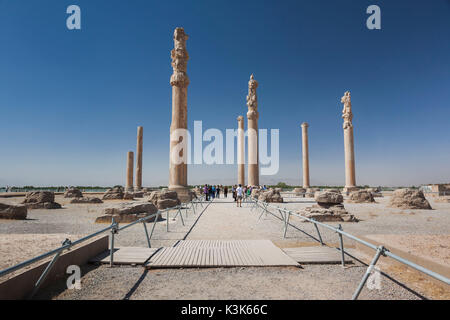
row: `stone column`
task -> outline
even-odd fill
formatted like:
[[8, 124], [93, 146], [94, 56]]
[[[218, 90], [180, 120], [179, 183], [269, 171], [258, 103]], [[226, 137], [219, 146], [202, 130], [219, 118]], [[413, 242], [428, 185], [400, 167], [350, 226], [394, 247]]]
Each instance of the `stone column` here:
[[343, 124], [344, 136], [345, 160], [345, 185], [344, 192], [349, 192], [356, 189], [355, 169], [354, 148], [353, 128], [352, 121], [353, 116], [352, 112], [351, 99], [350, 93], [348, 90], [341, 99], [341, 102], [344, 106], [342, 112], [342, 117], [344, 120]]
[[126, 186], [125, 191], [128, 192], [132, 192], [133, 190], [133, 175], [134, 157], [134, 153], [131, 151], [130, 150], [127, 154], [127, 165], [126, 182]]
[[173, 73], [170, 79], [170, 83], [172, 87], [172, 120], [170, 130], [171, 137], [170, 140], [170, 157], [169, 180], [169, 189], [177, 192], [181, 201], [189, 200], [189, 193], [187, 181], [187, 88], [189, 84], [189, 79], [187, 75], [187, 63], [189, 56], [186, 50], [186, 41], [189, 37], [185, 33], [183, 28], [176, 28], [174, 32], [174, 48], [171, 53]]
[[143, 128], [142, 126], [138, 126], [137, 130], [137, 134], [136, 161], [136, 178], [134, 190], [139, 192], [142, 188], [142, 162], [143, 142]]
[[301, 124], [302, 130], [302, 155], [303, 177], [303, 188], [309, 188], [310, 186], [309, 171], [309, 156], [308, 135], [308, 127], [309, 127], [308, 123], [305, 122]]
[[254, 78], [253, 74], [252, 74], [248, 83], [248, 89], [247, 102], [248, 110], [247, 114], [248, 124], [248, 184], [252, 186], [259, 186], [259, 166], [258, 143], [258, 122], [259, 114], [257, 109], [258, 105], [257, 98], [256, 89], [258, 86], [258, 82]]
[[242, 116], [237, 117], [238, 123], [238, 129], [237, 150], [238, 172], [238, 184], [245, 185], [245, 148], [244, 143], [245, 139], [244, 124], [244, 117]]

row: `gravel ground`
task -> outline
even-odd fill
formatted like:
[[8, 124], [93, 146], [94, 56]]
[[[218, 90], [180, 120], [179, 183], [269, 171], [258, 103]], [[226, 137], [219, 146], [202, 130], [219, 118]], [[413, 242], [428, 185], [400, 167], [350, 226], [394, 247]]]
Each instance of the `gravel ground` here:
[[[73, 300], [84, 299], [216, 299], [232, 300], [239, 299], [280, 299], [284, 300], [293, 299], [350, 299], [366, 269], [358, 264], [344, 269], [340, 266], [334, 265], [306, 265], [302, 268], [288, 267], [211, 268], [207, 269], [166, 269], [145, 271], [142, 267], [130, 267], [110, 268], [103, 266], [90, 270], [83, 278], [81, 284], [81, 290], [67, 290], [58, 295], [55, 287], [36, 298], [42, 299], [52, 298]], [[360, 299], [421, 299], [421, 297], [389, 279], [382, 276], [381, 288], [370, 290], [366, 288], [361, 292]]]

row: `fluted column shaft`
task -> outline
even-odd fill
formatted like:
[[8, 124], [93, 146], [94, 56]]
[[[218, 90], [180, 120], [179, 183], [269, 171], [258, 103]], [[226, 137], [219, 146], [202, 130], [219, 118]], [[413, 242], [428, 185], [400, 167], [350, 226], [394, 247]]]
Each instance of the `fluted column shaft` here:
[[143, 154], [142, 156], [143, 150], [143, 128], [144, 127], [140, 126], [137, 129], [137, 143], [136, 154], [136, 176], [135, 187], [135, 191], [140, 191], [142, 188], [142, 160]]
[[245, 137], [244, 126], [244, 118], [240, 115], [237, 120], [238, 120], [238, 130], [237, 149], [238, 171], [238, 184], [245, 185], [245, 150], [244, 141]]
[[302, 126], [302, 155], [303, 177], [303, 188], [309, 188], [310, 186], [309, 169], [309, 155], [308, 134], [308, 126], [310, 126], [306, 123], [302, 123], [301, 128]]

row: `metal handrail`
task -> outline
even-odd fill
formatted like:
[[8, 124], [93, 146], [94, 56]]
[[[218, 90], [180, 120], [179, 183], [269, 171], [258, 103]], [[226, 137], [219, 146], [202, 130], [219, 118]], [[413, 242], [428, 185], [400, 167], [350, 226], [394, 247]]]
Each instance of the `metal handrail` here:
[[155, 224], [158, 216], [165, 212], [169, 212], [171, 210], [178, 210], [177, 214], [181, 213], [181, 209], [190, 204], [195, 213], [195, 205], [198, 203], [203, 204], [203, 196], [186, 203], [182, 203], [177, 206], [157, 211], [156, 213], [146, 216], [119, 228], [117, 223], [112, 219], [111, 225], [86, 236], [73, 242], [68, 239], [64, 240], [61, 246], [53, 250], [47, 252], [18, 264], [0, 271], [0, 277], [4, 276], [18, 270], [51, 256], [54, 256], [42, 273], [35, 285], [33, 290], [29, 298], [31, 298], [37, 291], [56, 261], [64, 250], [67, 250], [74, 246], [86, 241], [96, 236], [111, 230], [110, 239], [110, 243], [111, 267], [113, 263], [114, 243], [114, 235], [119, 231], [130, 227], [138, 223], [144, 223], [148, 243], [150, 247], [150, 241], [145, 224], [145, 222], [155, 216]]
[[[389, 257], [414, 269], [440, 281], [450, 286], [450, 279], [444, 276], [397, 255], [389, 251], [389, 249], [382, 246], [377, 246], [371, 243], [357, 237], [342, 230], [340, 226], [337, 228], [332, 226], [301, 215], [290, 210], [266, 203], [254, 198], [253, 201], [254, 205], [263, 208], [263, 214], [270, 207], [286, 214], [295, 216], [299, 218], [313, 223], [316, 227], [318, 225], [333, 231], [339, 234], [362, 244], [376, 251], [376, 253], [363, 278], [360, 284], [353, 295], [352, 299], [357, 299], [371, 271], [377, 262], [380, 255]], [[286, 234], [287, 227], [290, 223], [285, 221], [285, 227], [284, 234]], [[343, 253], [345, 252], [343, 248], [343, 244], [341, 241], [341, 249]], [[321, 239], [319, 231], [317, 227], [316, 229], [319, 234], [319, 238]], [[344, 260], [342, 262], [344, 266]]]

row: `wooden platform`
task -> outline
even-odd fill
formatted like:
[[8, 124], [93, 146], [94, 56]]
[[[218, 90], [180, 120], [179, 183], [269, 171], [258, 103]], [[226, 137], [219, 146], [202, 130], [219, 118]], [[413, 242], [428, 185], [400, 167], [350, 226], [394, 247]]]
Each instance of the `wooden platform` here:
[[269, 240], [188, 240], [181, 241], [174, 247], [166, 247], [157, 252], [149, 261], [146, 265], [149, 268], [174, 268], [197, 267], [213, 267], [266, 266], [298, 266], [298, 263], [293, 260]]
[[[337, 249], [325, 246], [312, 246], [309, 247], [284, 248], [283, 251], [293, 259], [301, 264], [341, 264], [341, 252]], [[350, 263], [353, 261], [346, 255], [344, 255], [344, 260], [346, 263]]]
[[[142, 265], [146, 263], [153, 254], [159, 250], [159, 248], [132, 247], [118, 247], [114, 252], [114, 264], [133, 264]], [[89, 261], [95, 263], [110, 264], [110, 250], [104, 252], [96, 257]]]

